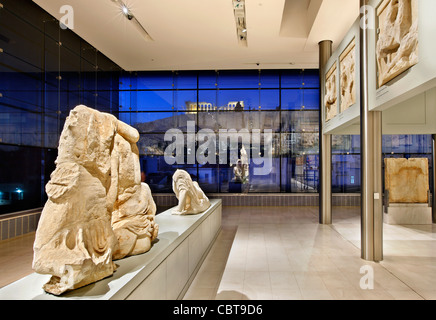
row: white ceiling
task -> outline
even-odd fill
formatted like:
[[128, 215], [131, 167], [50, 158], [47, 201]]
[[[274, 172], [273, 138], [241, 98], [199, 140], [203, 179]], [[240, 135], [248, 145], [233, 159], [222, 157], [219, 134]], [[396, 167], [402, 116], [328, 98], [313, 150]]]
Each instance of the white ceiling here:
[[265, 69], [318, 68], [318, 42], [324, 40], [333, 40], [334, 47], [338, 45], [359, 15], [359, 0], [246, 0], [246, 13], [248, 37], [248, 47], [238, 45], [232, 0], [123, 0], [134, 15], [155, 41], [147, 41], [132, 21], [126, 18], [117, 4], [110, 0], [33, 0], [58, 20], [64, 15], [59, 12], [62, 5], [70, 5], [74, 10], [74, 31], [121, 67], [127, 71], [156, 70], [211, 70], [260, 68]]

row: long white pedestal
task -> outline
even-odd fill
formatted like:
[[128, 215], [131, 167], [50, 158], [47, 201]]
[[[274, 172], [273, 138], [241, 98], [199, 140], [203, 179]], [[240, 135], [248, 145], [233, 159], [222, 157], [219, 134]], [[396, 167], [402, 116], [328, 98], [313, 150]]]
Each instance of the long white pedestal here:
[[384, 223], [392, 225], [421, 225], [432, 224], [432, 208], [427, 204], [395, 204], [389, 204], [389, 206], [386, 213], [386, 207], [384, 213]]
[[34, 273], [5, 287], [0, 289], [0, 300], [77, 300], [81, 299], [88, 300], [92, 299], [99, 300], [174, 300], [182, 298], [210, 249], [221, 227], [222, 209], [222, 200], [212, 199], [210, 208], [205, 212], [199, 215], [181, 216], [171, 215], [170, 209], [156, 216], [156, 220], [159, 225], [159, 233], [158, 238], [149, 252], [139, 255], [126, 258], [115, 262], [119, 267], [112, 276], [87, 286], [67, 293], [59, 297], [45, 293], [42, 287], [52, 276]]

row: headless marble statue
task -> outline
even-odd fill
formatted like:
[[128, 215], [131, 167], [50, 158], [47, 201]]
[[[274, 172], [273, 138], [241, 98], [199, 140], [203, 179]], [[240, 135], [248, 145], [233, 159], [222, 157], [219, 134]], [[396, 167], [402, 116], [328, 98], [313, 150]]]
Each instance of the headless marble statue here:
[[112, 275], [116, 268], [112, 260], [148, 251], [158, 232], [158, 226], [154, 221], [155, 205], [148, 186], [141, 183], [138, 150], [136, 146], [140, 134], [135, 129], [117, 120], [114, 116], [81, 105], [71, 111], [65, 123], [60, 139], [56, 167], [46, 188], [48, 199], [43, 209], [36, 233], [34, 249], [33, 269], [38, 273], [52, 275], [50, 281], [43, 287], [45, 291], [57, 295], [69, 290], [76, 289]]
[[173, 176], [173, 189], [179, 202], [177, 206], [173, 209], [172, 214], [177, 215], [183, 215], [198, 214], [203, 212], [210, 207], [210, 201], [204, 193], [199, 186], [197, 182], [193, 181], [190, 176], [186, 171], [182, 170], [177, 170]]

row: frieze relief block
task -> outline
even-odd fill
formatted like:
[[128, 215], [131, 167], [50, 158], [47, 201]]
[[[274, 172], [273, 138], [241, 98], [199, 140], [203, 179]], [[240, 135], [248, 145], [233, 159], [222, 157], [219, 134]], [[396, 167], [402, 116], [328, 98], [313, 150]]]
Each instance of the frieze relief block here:
[[418, 0], [384, 0], [377, 10], [378, 21], [379, 25], [378, 38], [376, 47], [376, 51], [378, 72], [378, 82], [379, 88], [395, 78], [399, 75], [419, 62], [418, 47], [419, 40], [418, 37]]
[[429, 177], [429, 164], [427, 158], [414, 158], [406, 159], [402, 158], [398, 159], [394, 158], [385, 158], [385, 189], [389, 191], [389, 203], [428, 203]]
[[326, 73], [325, 96], [325, 111], [326, 121], [333, 119], [337, 114], [337, 103], [338, 99], [337, 90], [337, 77], [336, 73], [337, 69], [337, 64], [335, 63], [330, 70]]
[[340, 56], [340, 74], [341, 72], [340, 81], [341, 105], [340, 111], [343, 112], [356, 103], [356, 90], [355, 81], [356, 73], [355, 69], [356, 65], [356, 50], [355, 39], [350, 43], [350, 44]]

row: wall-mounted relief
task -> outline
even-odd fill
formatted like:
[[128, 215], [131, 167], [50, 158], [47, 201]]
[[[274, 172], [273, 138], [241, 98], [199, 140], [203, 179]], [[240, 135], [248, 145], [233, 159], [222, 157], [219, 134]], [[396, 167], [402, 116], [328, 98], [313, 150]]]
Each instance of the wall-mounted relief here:
[[379, 31], [376, 50], [378, 73], [378, 83], [379, 87], [384, 85], [411, 67], [417, 64], [419, 60], [418, 53], [418, 0], [384, 0], [377, 10], [377, 14], [379, 26]]
[[340, 56], [340, 89], [341, 99], [340, 108], [340, 112], [343, 112], [356, 103], [356, 95], [355, 78], [356, 74], [355, 71], [356, 61], [355, 59], [356, 55], [355, 51], [356, 49], [355, 38], [349, 45]]
[[326, 74], [325, 103], [325, 108], [326, 122], [334, 118], [337, 114], [337, 102], [338, 98], [337, 93], [337, 77], [336, 73], [337, 67], [337, 63], [335, 63]]
[[427, 158], [412, 158], [408, 159], [402, 158], [398, 159], [392, 158], [385, 158], [385, 189], [389, 191], [389, 203], [428, 203], [429, 178], [429, 166]]

